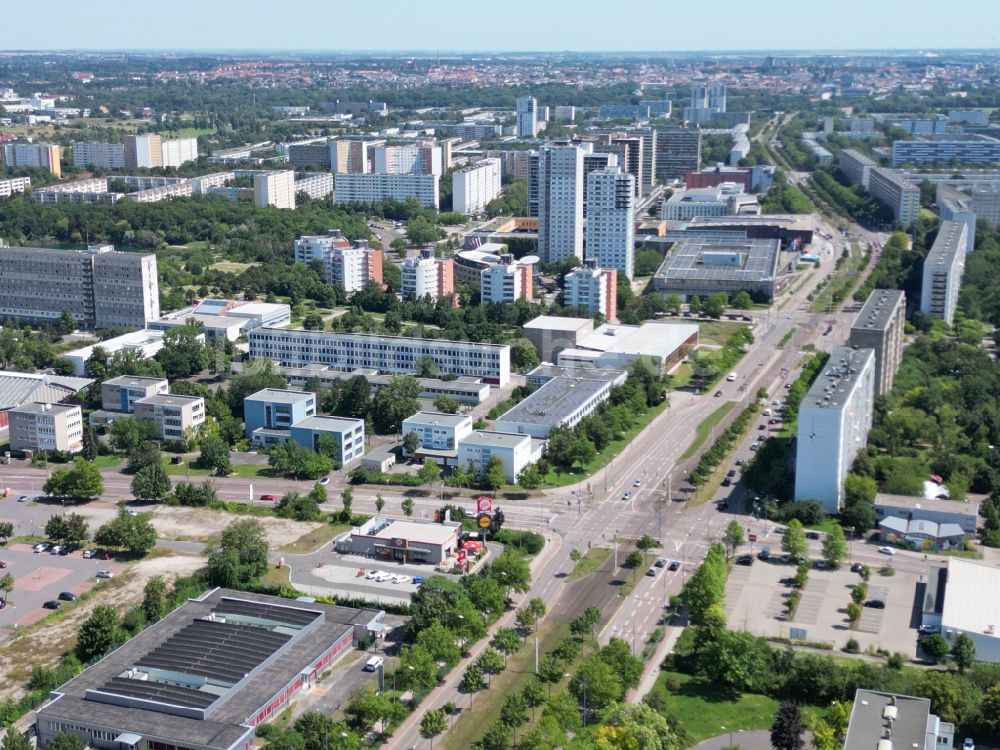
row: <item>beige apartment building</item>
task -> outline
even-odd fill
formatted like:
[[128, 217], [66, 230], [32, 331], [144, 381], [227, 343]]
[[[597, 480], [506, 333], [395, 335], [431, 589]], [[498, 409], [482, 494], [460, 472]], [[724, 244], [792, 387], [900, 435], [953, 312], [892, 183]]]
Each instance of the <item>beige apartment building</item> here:
[[203, 397], [164, 394], [158, 394], [139, 399], [132, 404], [136, 418], [152, 420], [156, 426], [156, 438], [165, 441], [178, 441], [183, 440], [187, 432], [196, 430], [205, 422], [205, 406]]
[[81, 451], [83, 446], [83, 428], [81, 407], [75, 405], [40, 403], [27, 403], [8, 411], [9, 423], [10, 446], [12, 451], [30, 451], [54, 450], [73, 453]]

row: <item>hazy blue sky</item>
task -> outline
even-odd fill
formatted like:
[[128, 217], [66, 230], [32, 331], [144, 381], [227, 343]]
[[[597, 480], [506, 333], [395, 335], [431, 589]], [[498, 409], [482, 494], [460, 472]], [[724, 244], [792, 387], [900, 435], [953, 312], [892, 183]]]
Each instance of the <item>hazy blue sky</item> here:
[[1000, 48], [1000, 2], [996, 0], [793, 0], [612, 0], [519, 0], [456, 2], [408, 0], [300, 0], [294, 3], [271, 0], [169, 0], [165, 2], [106, 0], [50, 0], [42, 5], [26, 0], [4, 0], [0, 28], [16, 28], [17, 34], [0, 34], [0, 47], [22, 49], [163, 49], [462, 50], [621, 50], [666, 51], [744, 49]]

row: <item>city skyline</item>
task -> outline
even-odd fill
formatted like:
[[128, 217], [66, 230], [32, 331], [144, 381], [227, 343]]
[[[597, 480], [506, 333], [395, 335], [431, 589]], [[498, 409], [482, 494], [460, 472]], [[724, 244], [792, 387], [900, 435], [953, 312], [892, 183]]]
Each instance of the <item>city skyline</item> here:
[[[370, 27], [378, 33], [347, 33], [345, 46], [322, 45], [300, 25], [301, 14], [275, 14], [273, 5], [254, 0], [240, 3], [236, 20], [231, 4], [208, 5], [187, 0], [175, 0], [171, 14], [154, 13], [152, 7], [121, 15], [109, 0], [96, 0], [86, 5], [61, 1], [55, 3], [61, 22], [58, 26], [32, 23], [37, 10], [23, 3], [6, 9], [5, 21], [18, 30], [17, 43], [7, 48], [12, 51], [99, 50], [217, 51], [442, 52], [646, 52], [843, 51], [997, 49], [1000, 39], [994, 24], [967, 23], [971, 17], [989, 18], [991, 7], [987, 0], [955, 0], [946, 15], [937, 14], [932, 25], [905, 0], [882, 0], [876, 4], [850, 0], [837, 6], [844, 23], [834, 25], [788, 0], [765, 0], [754, 5], [752, 15], [744, 4], [723, 0], [713, 6], [712, 19], [738, 13], [739, 23], [712, 24], [699, 6], [653, 5], [642, 10], [644, 20], [628, 37], [608, 34], [602, 24], [587, 23], [586, 15], [566, 2], [532, 3], [527, 0], [511, 0], [501, 16], [485, 9], [465, 8], [453, 22], [453, 34], [438, 16], [414, 12], [414, 6], [395, 0], [387, 0], [380, 9], [380, 18], [390, 22]], [[363, 29], [372, 20], [367, 6], [330, 7], [318, 4], [305, 10], [311, 20], [309, 29]], [[487, 22], [491, 35], [471, 37], [465, 32]], [[237, 41], [227, 33], [238, 19], [241, 31]], [[849, 22], [853, 18], [864, 18], [864, 24]]]

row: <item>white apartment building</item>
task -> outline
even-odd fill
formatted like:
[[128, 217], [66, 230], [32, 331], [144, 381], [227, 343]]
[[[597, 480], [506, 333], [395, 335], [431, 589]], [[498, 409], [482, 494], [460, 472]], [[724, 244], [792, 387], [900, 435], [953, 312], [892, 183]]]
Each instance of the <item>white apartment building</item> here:
[[433, 301], [454, 292], [453, 271], [453, 259], [437, 259], [432, 249], [424, 249], [418, 257], [407, 258], [401, 265], [401, 291], [403, 299], [422, 299], [429, 296]]
[[0, 146], [0, 155], [4, 164], [12, 168], [20, 167], [46, 169], [57, 177], [61, 176], [60, 147], [56, 145], [47, 144], [15, 143]]
[[64, 310], [69, 310], [81, 328], [144, 328], [147, 322], [159, 318], [159, 295], [156, 255], [115, 252], [111, 245], [101, 245], [82, 250], [65, 250], [23, 247], [0, 247], [0, 317], [44, 323], [58, 319]]
[[501, 164], [498, 158], [487, 158], [476, 162], [470, 166], [452, 173], [453, 211], [464, 214], [476, 214], [485, 210], [487, 204], [501, 194]]
[[595, 260], [587, 260], [583, 267], [575, 269], [564, 276], [564, 303], [565, 307], [582, 308], [593, 314], [601, 314], [608, 322], [615, 322], [617, 318], [617, 283], [618, 271], [614, 269], [606, 269], [599, 267]]
[[262, 327], [248, 332], [250, 358], [270, 358], [285, 366], [300, 367], [311, 364], [322, 364], [341, 370], [372, 369], [391, 374], [411, 374], [416, 372], [419, 360], [423, 357], [431, 358], [442, 374], [480, 378], [491, 385], [506, 385], [510, 377], [510, 346], [504, 345], [346, 333], [294, 330]]
[[198, 159], [198, 144], [196, 138], [180, 138], [182, 139], [166, 140], [161, 141], [161, 165], [164, 167], [179, 167], [184, 164]]
[[516, 124], [517, 136], [521, 138], [534, 138], [538, 132], [538, 107], [536, 98], [528, 96], [523, 96], [516, 99]]
[[124, 145], [119, 143], [93, 142], [73, 142], [72, 151], [74, 167], [78, 169], [98, 168], [103, 169], [125, 169], [125, 152]]
[[559, 263], [571, 257], [583, 258], [584, 150], [576, 146], [544, 146], [537, 152], [537, 189], [528, 193], [533, 193], [537, 200], [537, 214], [539, 222], [538, 247], [542, 261], [548, 263]]
[[944, 220], [941, 224], [936, 238], [924, 261], [920, 309], [925, 315], [943, 320], [950, 326], [953, 322], [965, 265], [968, 227], [963, 222]]
[[96, 344], [66, 352], [62, 355], [73, 364], [74, 375], [83, 377], [86, 373], [86, 365], [96, 348], [100, 348], [106, 352], [109, 360], [118, 352], [125, 351], [136, 354], [144, 359], [151, 358], [164, 347], [164, 331], [142, 329], [137, 331], [128, 333], [109, 339], [103, 340]]
[[14, 451], [57, 451], [76, 453], [83, 449], [83, 428], [81, 407], [77, 405], [38, 403], [26, 403], [7, 411], [9, 422], [10, 449]]
[[127, 135], [124, 139], [125, 166], [129, 169], [150, 168], [157, 168], [163, 166], [162, 138], [156, 134], [145, 134], [143, 135]]
[[635, 177], [618, 166], [610, 166], [602, 170], [588, 174], [586, 180], [587, 221], [586, 228], [586, 258], [595, 261], [600, 268], [615, 269], [631, 280], [634, 270], [634, 227], [635, 223], [634, 206]]
[[374, 169], [376, 173], [438, 175], [443, 174], [443, 151], [440, 145], [433, 143], [420, 143], [403, 145], [379, 146], [374, 149]]
[[314, 174], [309, 174], [295, 180], [294, 187], [296, 194], [303, 193], [312, 199], [320, 199], [332, 194], [334, 190], [334, 179], [332, 173], [318, 173]]
[[407, 435], [414, 431], [420, 438], [419, 448], [438, 451], [454, 451], [458, 449], [459, 442], [468, 436], [472, 431], [472, 420], [470, 416], [461, 414], [448, 414], [437, 412], [419, 411], [403, 420], [401, 431], [404, 442]]
[[499, 263], [483, 268], [480, 272], [481, 304], [496, 303], [510, 304], [519, 299], [532, 300], [533, 296], [533, 271], [530, 265], [518, 263], [512, 255], [503, 255]]
[[515, 483], [525, 469], [534, 461], [531, 436], [490, 431], [474, 430], [459, 442], [457, 465], [468, 466], [477, 474], [484, 472], [491, 458], [496, 456], [503, 466], [507, 482]]
[[819, 500], [828, 513], [838, 513], [843, 505], [843, 482], [857, 454], [864, 448], [872, 423], [875, 394], [875, 355], [873, 350], [835, 347], [824, 370], [817, 378], [803, 400], [799, 410], [795, 471], [795, 500]]
[[439, 191], [439, 176], [432, 174], [337, 173], [335, 177], [335, 203], [340, 204], [363, 203], [373, 203], [389, 199], [403, 202], [410, 198], [416, 198], [422, 207], [438, 209], [440, 204]]
[[323, 263], [326, 273], [326, 279], [329, 283], [340, 286], [348, 293], [359, 291], [370, 281], [382, 284], [382, 267], [383, 251], [367, 247], [367, 243], [352, 245], [342, 234], [340, 230], [331, 230], [327, 235], [303, 236], [296, 239], [294, 249], [296, 262], [308, 263], [317, 260]]
[[870, 167], [868, 173], [868, 192], [874, 197], [889, 206], [893, 213], [896, 220], [905, 227], [910, 227], [919, 216], [920, 202], [920, 188], [893, 170], [875, 167]]
[[31, 177], [12, 177], [14, 178], [0, 179], [0, 198], [9, 197], [13, 194], [27, 192], [31, 187]]
[[254, 175], [253, 180], [253, 187], [254, 207], [261, 208], [271, 206], [282, 209], [295, 209], [295, 171], [271, 171]]
[[162, 441], [180, 441], [185, 439], [186, 433], [197, 430], [205, 421], [205, 406], [203, 397], [166, 394], [157, 394], [133, 401], [133, 412], [136, 418], [150, 420], [156, 425], [155, 436]]

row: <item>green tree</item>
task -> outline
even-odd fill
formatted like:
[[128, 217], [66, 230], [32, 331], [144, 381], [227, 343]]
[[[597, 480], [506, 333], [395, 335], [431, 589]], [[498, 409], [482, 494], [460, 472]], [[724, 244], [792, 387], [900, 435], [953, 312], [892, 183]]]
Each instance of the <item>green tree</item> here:
[[99, 528], [94, 536], [95, 543], [103, 547], [121, 549], [134, 556], [141, 556], [146, 554], [155, 546], [156, 540], [155, 530], [146, 518], [142, 516], [132, 516], [123, 506], [115, 519]]
[[730, 555], [735, 554], [736, 550], [745, 543], [745, 538], [744, 529], [741, 523], [734, 519], [728, 524], [724, 533], [724, 540], [729, 550]]
[[208, 577], [211, 584], [216, 586], [236, 588], [242, 588], [254, 582], [266, 572], [268, 565], [268, 544], [262, 525], [255, 519], [242, 519], [230, 523], [222, 533], [219, 545], [208, 549]]
[[521, 640], [516, 631], [511, 628], [501, 628], [496, 633], [490, 643], [492, 647], [504, 655], [504, 662], [506, 667], [507, 658], [521, 647]]
[[438, 482], [441, 476], [440, 466], [432, 459], [426, 459], [418, 472], [418, 476], [424, 483], [431, 484]]
[[834, 525], [827, 533], [822, 543], [822, 550], [823, 558], [830, 567], [835, 568], [839, 568], [847, 554], [848, 550], [843, 530], [839, 525]]
[[793, 560], [798, 561], [806, 559], [808, 552], [808, 545], [803, 526], [801, 522], [797, 519], [792, 519], [787, 525], [785, 533], [783, 537], [781, 546], [783, 551], [790, 555]]
[[532, 464], [525, 468], [521, 473], [518, 479], [518, 483], [524, 490], [532, 490], [537, 489], [541, 486], [543, 479], [539, 470], [536, 464]]
[[0, 576], [0, 588], [4, 593], [5, 601], [9, 596], [10, 592], [14, 590], [15, 584], [14, 579], [11, 573], [7, 572]]
[[920, 646], [926, 655], [931, 658], [934, 662], [938, 662], [948, 654], [949, 648], [948, 643], [944, 637], [937, 633], [933, 633], [926, 636], [920, 640]]
[[602, 726], [597, 729], [594, 736], [597, 748], [601, 750], [677, 750], [682, 744], [666, 718], [645, 703], [633, 704], [621, 702], [613, 704], [602, 716]]
[[504, 586], [520, 593], [528, 592], [531, 582], [531, 571], [528, 562], [518, 553], [507, 548], [502, 554], [497, 557], [487, 569], [486, 574]]
[[966, 669], [974, 664], [976, 660], [976, 653], [975, 644], [971, 637], [964, 633], [958, 633], [955, 636], [949, 653], [957, 668], [960, 674], [965, 672]]
[[143, 467], [137, 472], [131, 481], [131, 492], [136, 499], [143, 501], [160, 501], [170, 492], [171, 486], [170, 480], [163, 466], [159, 463]]
[[33, 746], [30, 740], [23, 734], [13, 726], [9, 726], [0, 746], [3, 750], [33, 750]]
[[54, 541], [65, 544], [78, 544], [87, 538], [89, 525], [84, 516], [74, 513], [51, 516], [45, 524], [45, 533], [48, 538]]
[[405, 517], [411, 517], [413, 513], [414, 509], [414, 501], [410, 498], [404, 498], [401, 504], [401, 509]]
[[749, 293], [744, 290], [739, 292], [733, 296], [732, 303], [733, 308], [746, 310], [752, 306], [753, 302]]
[[130, 455], [144, 442], [152, 441], [155, 436], [155, 425], [152, 421], [129, 416], [131, 417], [117, 417], [111, 425], [109, 433], [109, 442], [115, 450]]
[[495, 455], [491, 455], [485, 467], [483, 481], [485, 487], [491, 491], [495, 491], [503, 487], [506, 482], [506, 473], [501, 459]]
[[417, 636], [416, 644], [427, 650], [435, 661], [447, 663], [451, 667], [460, 660], [461, 656], [456, 640], [456, 634], [439, 622], [434, 622], [428, 627], [420, 631]]
[[422, 735], [430, 739], [430, 747], [433, 748], [433, 738], [447, 729], [447, 718], [443, 710], [434, 710], [432, 709], [425, 712], [420, 722], [420, 730]]
[[321, 518], [322, 514], [312, 494], [304, 496], [294, 491], [283, 495], [275, 505], [275, 514], [280, 517], [300, 521], [315, 521]]
[[145, 585], [143, 591], [143, 599], [141, 604], [141, 608], [147, 622], [153, 623], [162, 618], [166, 610], [166, 584], [162, 576], [157, 575], [150, 578]]
[[849, 622], [852, 627], [856, 626], [860, 619], [862, 612], [861, 605], [853, 601], [846, 606], [846, 612]]
[[984, 693], [980, 706], [980, 721], [995, 733], [1000, 731], [1000, 682], [988, 688]]
[[480, 654], [475, 663], [483, 674], [487, 675], [489, 685], [489, 676], [501, 673], [505, 666], [505, 660], [502, 654], [493, 648], [487, 648]]
[[14, 531], [14, 527], [13, 522], [7, 521], [0, 521], [0, 539], [6, 540], [13, 535]]
[[376, 513], [380, 515], [385, 505], [385, 501], [381, 494], [376, 495], [375, 503]]
[[375, 431], [380, 434], [390, 434], [400, 432], [403, 419], [420, 410], [418, 397], [420, 390], [419, 383], [416, 378], [410, 375], [391, 377], [388, 384], [377, 391], [372, 401], [372, 407], [371, 414]]
[[49, 741], [47, 747], [51, 750], [83, 750], [84, 746], [82, 741], [76, 735], [71, 733], [62, 732], [53, 736]]
[[801, 713], [797, 705], [789, 701], [782, 701], [771, 727], [770, 739], [772, 747], [778, 750], [802, 750], [804, 743], [802, 736], [804, 728]]
[[591, 657], [584, 661], [569, 683], [569, 691], [580, 704], [585, 704], [585, 713], [602, 710], [624, 696], [625, 688], [617, 671], [605, 662], [597, 658]]
[[642, 565], [644, 560], [643, 554], [638, 550], [631, 550], [626, 556], [624, 562], [624, 567], [631, 569], [635, 569]]
[[134, 450], [129, 453], [127, 464], [127, 471], [134, 474], [148, 466], [160, 464], [161, 460], [161, 455], [159, 446], [156, 442], [149, 440], [144, 440], [137, 445]]
[[353, 489], [349, 485], [344, 487], [341, 493], [342, 509], [341, 514], [343, 518], [348, 519], [352, 516]]
[[460, 405], [458, 401], [443, 394], [441, 394], [434, 399], [433, 404], [435, 409], [440, 412], [448, 414], [455, 414], [460, 410]]
[[229, 447], [223, 439], [215, 435], [208, 435], [201, 439], [201, 450], [198, 460], [198, 467], [211, 470], [214, 475], [225, 476], [232, 472]]
[[915, 689], [915, 694], [927, 698], [931, 701], [931, 712], [939, 716], [941, 720], [949, 722], [958, 722], [960, 709], [962, 705], [962, 691], [958, 681], [953, 674], [934, 670], [927, 670], [922, 673]]
[[402, 441], [405, 454], [411, 456], [420, 448], [421, 440], [419, 433], [416, 430], [406, 433]]
[[461, 681], [461, 689], [465, 692], [470, 694], [477, 692], [482, 688], [483, 678], [483, 672], [477, 663], [472, 663], [466, 668]]
[[121, 638], [120, 626], [121, 621], [117, 612], [111, 607], [107, 605], [98, 605], [80, 627], [74, 651], [78, 659], [85, 664], [102, 656], [112, 649]]
[[81, 458], [75, 458], [72, 467], [55, 469], [43, 486], [43, 490], [48, 496], [68, 498], [78, 500], [90, 500], [103, 494], [104, 488], [102, 476], [97, 465], [86, 461]]

